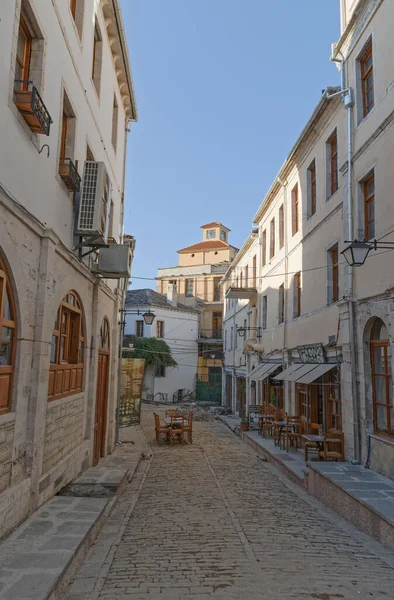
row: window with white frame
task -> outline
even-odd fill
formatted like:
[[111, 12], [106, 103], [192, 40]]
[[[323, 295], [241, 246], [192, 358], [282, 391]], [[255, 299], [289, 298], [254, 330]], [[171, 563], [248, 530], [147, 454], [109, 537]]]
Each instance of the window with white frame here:
[[337, 131], [336, 129], [329, 138], [326, 143], [326, 168], [327, 172], [326, 176], [327, 184], [327, 200], [338, 190], [339, 184], [338, 159], [338, 144]]
[[185, 296], [188, 297], [193, 297], [194, 295], [194, 280], [192, 279], [186, 279], [185, 282]]
[[144, 337], [144, 321], [142, 320], [136, 320], [136, 323], [135, 334], [137, 338], [141, 338]]
[[371, 36], [357, 59], [357, 108], [358, 124], [367, 116], [374, 106], [374, 73], [372, 39]]
[[268, 301], [267, 295], [264, 295], [262, 298], [262, 326], [263, 330], [267, 329], [267, 312], [268, 308], [267, 299]]
[[339, 263], [338, 244], [335, 244], [328, 249], [327, 254], [327, 303], [328, 305], [338, 301], [339, 297]]
[[317, 190], [316, 183], [316, 162], [314, 159], [307, 169], [307, 215], [308, 219], [316, 213], [316, 194]]

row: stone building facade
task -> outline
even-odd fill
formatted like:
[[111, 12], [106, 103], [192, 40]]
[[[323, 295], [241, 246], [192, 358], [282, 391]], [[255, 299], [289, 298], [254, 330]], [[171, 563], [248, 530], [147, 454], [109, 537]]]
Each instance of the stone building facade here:
[[202, 232], [202, 241], [187, 247], [178, 250], [179, 262], [177, 266], [162, 268], [158, 268], [157, 285], [157, 291], [166, 294], [169, 286], [175, 286], [179, 301], [187, 306], [198, 308], [200, 313], [198, 338], [199, 350], [197, 392], [203, 400], [220, 401], [222, 388], [223, 318], [223, 296], [220, 282], [229, 265], [237, 253], [237, 249], [229, 243], [229, 229], [219, 222], [213, 222], [201, 226]]
[[113, 185], [109, 211], [109, 234], [111, 243], [122, 243], [126, 144], [129, 122], [136, 119], [136, 110], [127, 50], [118, 0], [88, 0], [41, 2], [10, 0], [1, 9], [0, 123], [1, 127], [0, 154], [0, 535], [4, 534], [82, 471], [114, 448], [119, 346], [119, 311], [123, 305], [124, 280], [103, 279], [97, 276], [95, 255], [81, 257], [87, 249], [73, 250], [82, 238], [74, 236], [79, 184], [86, 160], [103, 162]]
[[[388, 249], [371, 249], [364, 264], [359, 267], [349, 266], [341, 253], [349, 244], [347, 240], [393, 242], [394, 218], [391, 196], [394, 182], [391, 161], [394, 139], [393, 129], [393, 65], [385, 58], [391, 55], [393, 43], [389, 30], [394, 14], [394, 6], [387, 0], [342, 0], [341, 5], [341, 38], [333, 47], [332, 60], [337, 63], [341, 77], [341, 87], [327, 89], [315, 111], [281, 169], [254, 218], [253, 225], [258, 231], [261, 267], [258, 274], [257, 295], [240, 284], [240, 276], [251, 263], [246, 254], [235, 259], [223, 281], [227, 299], [247, 302], [246, 312], [256, 304], [259, 340], [256, 349], [253, 331], [247, 331], [246, 351], [246, 403], [251, 403], [255, 388], [258, 401], [274, 402], [288, 412], [322, 424], [324, 429], [335, 428], [345, 432], [345, 458], [369, 464], [380, 473], [393, 477], [394, 441], [392, 319], [393, 310], [392, 255]], [[226, 311], [225, 324], [230, 323]]]

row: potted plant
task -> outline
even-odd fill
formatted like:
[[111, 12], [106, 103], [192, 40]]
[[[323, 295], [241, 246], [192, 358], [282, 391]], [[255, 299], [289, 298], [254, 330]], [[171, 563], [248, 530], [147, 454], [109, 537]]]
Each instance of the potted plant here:
[[245, 409], [242, 409], [239, 413], [241, 420], [241, 422], [240, 427], [241, 431], [248, 431], [249, 429], [249, 423]]

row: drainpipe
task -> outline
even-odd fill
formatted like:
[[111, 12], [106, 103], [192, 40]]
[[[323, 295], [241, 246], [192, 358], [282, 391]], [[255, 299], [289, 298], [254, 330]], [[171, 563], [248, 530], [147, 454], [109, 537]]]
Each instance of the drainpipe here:
[[[125, 327], [125, 307], [126, 295], [129, 282], [128, 278], [123, 279], [123, 286], [119, 288], [121, 292], [120, 318], [119, 335], [118, 362], [118, 385], [117, 394], [116, 417], [116, 423], [115, 442], [117, 446], [120, 442], [120, 412], [121, 390], [122, 364], [122, 352]], [[129, 119], [125, 119], [125, 136], [124, 147], [123, 168], [122, 185], [121, 196], [122, 200], [121, 207], [121, 224], [120, 243], [123, 243], [124, 239], [124, 204], [125, 200], [124, 196], [125, 192], [127, 155], [127, 134], [129, 130]]]
[[[353, 417], [355, 456], [356, 461], [361, 461], [361, 435], [357, 393], [356, 352], [355, 305], [353, 296], [354, 288], [354, 269], [348, 265], [348, 291], [349, 331], [351, 369], [351, 396], [353, 399]], [[353, 190], [352, 185], [353, 171], [352, 167], [353, 149], [353, 111], [354, 103], [352, 89], [348, 88], [345, 92], [343, 100], [345, 108], [347, 109], [347, 164], [348, 168], [347, 181], [347, 239], [353, 240]], [[342, 70], [345, 71], [345, 64], [342, 62]], [[343, 80], [346, 81], [346, 71], [343, 76]]]
[[[282, 358], [282, 362], [284, 363], [288, 361], [287, 350], [287, 326], [288, 282], [289, 275], [288, 274], [288, 218], [287, 195], [287, 181], [283, 181], [279, 176], [277, 180], [283, 189], [284, 227], [284, 252], [285, 256], [284, 265], [284, 270], [285, 274], [284, 281], [284, 293], [285, 297], [284, 304], [284, 324]], [[287, 383], [288, 388], [289, 393], [289, 384]]]
[[[352, 166], [353, 152], [353, 116], [354, 100], [352, 88], [348, 87], [348, 80], [345, 59], [331, 59], [341, 65], [341, 93], [344, 106], [347, 111], [347, 182], [346, 205], [346, 225], [345, 239], [354, 240], [353, 205], [353, 170]], [[346, 280], [348, 310], [349, 316], [348, 322], [349, 326], [348, 336], [350, 347], [351, 375], [351, 396], [353, 400], [353, 426], [355, 462], [360, 462], [361, 458], [361, 435], [359, 413], [357, 397], [356, 345], [355, 322], [354, 300], [353, 296], [354, 284], [354, 272], [353, 268], [347, 265], [346, 270], [347, 275]], [[327, 99], [338, 94], [327, 95]]]

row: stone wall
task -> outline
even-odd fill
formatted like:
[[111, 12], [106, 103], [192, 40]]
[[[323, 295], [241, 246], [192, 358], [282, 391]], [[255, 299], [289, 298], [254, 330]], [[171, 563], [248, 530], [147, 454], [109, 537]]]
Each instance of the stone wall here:
[[46, 416], [46, 420], [43, 463], [43, 473], [46, 473], [54, 467], [73, 451], [83, 440], [84, 394], [52, 402], [48, 404]]
[[12, 466], [12, 456], [14, 433], [14, 421], [0, 425], [0, 492], [9, 486]]

